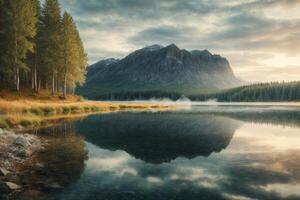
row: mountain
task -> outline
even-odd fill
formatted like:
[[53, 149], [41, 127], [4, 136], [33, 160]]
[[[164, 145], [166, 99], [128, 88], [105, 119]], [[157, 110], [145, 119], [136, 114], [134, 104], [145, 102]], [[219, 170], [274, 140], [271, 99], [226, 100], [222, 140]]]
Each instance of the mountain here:
[[77, 93], [91, 99], [126, 99], [160, 97], [168, 97], [172, 94], [176, 97], [178, 96], [192, 94], [207, 90], [214, 90], [233, 87], [241, 85], [243, 82], [236, 78], [227, 59], [218, 55], [214, 55], [206, 50], [201, 51], [199, 50], [188, 51], [183, 49], [179, 49], [176, 45], [172, 44], [165, 47], [158, 45], [152, 45], [136, 51], [121, 59], [106, 59], [88, 67], [88, 71], [86, 84], [82, 87], [77, 89]]

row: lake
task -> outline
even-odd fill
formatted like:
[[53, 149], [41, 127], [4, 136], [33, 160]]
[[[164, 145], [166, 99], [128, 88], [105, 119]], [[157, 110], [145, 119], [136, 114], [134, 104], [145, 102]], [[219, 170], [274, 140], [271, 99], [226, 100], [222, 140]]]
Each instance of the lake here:
[[140, 112], [122, 112], [94, 115], [75, 122], [66, 123], [57, 127], [38, 130], [37, 133], [48, 139], [50, 146], [40, 157], [41, 167], [32, 173], [32, 187], [39, 187], [38, 182], [51, 182], [53, 190], [47, 190], [44, 199], [78, 200], [125, 200], [130, 199], [155, 200], [232, 199], [240, 200], [255, 199], [300, 199], [300, 107], [292, 105], [260, 105], [256, 104], [220, 105], [206, 105], [196, 104], [189, 108], [175, 111]]

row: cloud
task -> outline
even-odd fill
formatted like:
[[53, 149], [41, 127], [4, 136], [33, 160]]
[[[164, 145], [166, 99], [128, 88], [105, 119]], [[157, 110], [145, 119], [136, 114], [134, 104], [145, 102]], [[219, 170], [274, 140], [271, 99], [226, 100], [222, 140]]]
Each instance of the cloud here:
[[[192, 0], [188, 1], [176, 0], [88, 0], [84, 1], [78, 0], [61, 0], [63, 8], [68, 10], [75, 18], [89, 56], [89, 64], [106, 57], [122, 57], [139, 48], [156, 43], [166, 45], [173, 43], [184, 49], [208, 49], [216, 54], [227, 55], [240, 54], [251, 55], [264, 53], [274, 58], [296, 56], [300, 56], [300, 42], [299, 38], [300, 32], [300, 0], [230, 0], [226, 1], [214, 0]], [[229, 57], [229, 61], [233, 60], [232, 64], [234, 71], [243, 73], [238, 75], [244, 77], [255, 77], [255, 73], [252, 69], [257, 68], [261, 69], [272, 68], [273, 63], [264, 64], [265, 58], [261, 57], [256, 58], [243, 56], [238, 63], [236, 57]], [[281, 65], [282, 69], [288, 66], [300, 64], [299, 58], [295, 64], [288, 60]], [[245, 68], [249, 68], [250, 75], [245, 76]], [[289, 80], [293, 77], [287, 76], [281, 79]], [[278, 72], [274, 71], [272, 75], [279, 77]], [[253, 66], [256, 62], [260, 65]]]
[[197, 29], [193, 27], [185, 27], [165, 26], [161, 26], [159, 27], [152, 27], [144, 30], [129, 38], [128, 42], [138, 45], [153, 44], [158, 44], [167, 45], [173, 43], [181, 43], [187, 40], [188, 35], [193, 34], [197, 31]]

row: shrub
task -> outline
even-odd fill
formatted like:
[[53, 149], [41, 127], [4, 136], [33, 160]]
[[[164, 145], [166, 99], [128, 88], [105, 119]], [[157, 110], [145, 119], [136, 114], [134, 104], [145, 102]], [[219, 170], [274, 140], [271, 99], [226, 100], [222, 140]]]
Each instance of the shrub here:
[[53, 115], [55, 113], [55, 109], [52, 107], [43, 107], [42, 109], [44, 113], [45, 116]]
[[100, 110], [100, 108], [96, 106], [92, 106], [91, 109], [92, 112], [96, 112]]
[[21, 125], [24, 127], [28, 127], [32, 125], [32, 122], [28, 120], [23, 120], [20, 122], [20, 126]]
[[84, 109], [85, 112], [90, 112], [91, 111], [91, 107], [87, 106], [85, 106]]
[[23, 108], [21, 112], [23, 114], [28, 114], [28, 110], [25, 108]]
[[38, 116], [42, 116], [43, 115], [43, 111], [39, 108], [31, 108], [30, 111], [31, 113], [37, 115]]
[[0, 128], [9, 128], [9, 125], [8, 124], [5, 120], [0, 118]]
[[71, 108], [71, 112], [76, 114], [77, 113], [81, 113], [82, 111], [80, 107], [76, 106], [72, 106]]
[[37, 127], [41, 125], [41, 122], [37, 119], [23, 119], [20, 121], [20, 125], [22, 125], [24, 127]]
[[61, 107], [56, 107], [55, 110], [56, 114], [60, 114], [63, 113], [63, 108]]
[[62, 113], [65, 114], [69, 114], [71, 110], [70, 107], [63, 107], [62, 109]]

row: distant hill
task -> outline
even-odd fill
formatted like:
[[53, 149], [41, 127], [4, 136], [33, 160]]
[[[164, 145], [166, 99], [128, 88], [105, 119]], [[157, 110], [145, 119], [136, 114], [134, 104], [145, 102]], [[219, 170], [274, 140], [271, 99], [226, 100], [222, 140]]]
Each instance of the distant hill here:
[[153, 97], [170, 97], [171, 94], [176, 98], [184, 95], [200, 93], [243, 85], [242, 81], [236, 78], [227, 59], [218, 55], [214, 55], [206, 50], [201, 51], [199, 50], [190, 51], [179, 49], [176, 45], [172, 44], [165, 47], [158, 45], [149, 46], [138, 50], [121, 59], [106, 59], [88, 67], [88, 71], [86, 84], [82, 87], [77, 89], [77, 93], [91, 99], [133, 99], [138, 98], [145, 99]]

